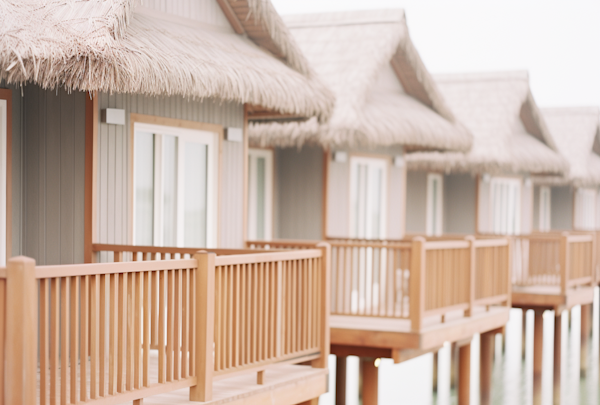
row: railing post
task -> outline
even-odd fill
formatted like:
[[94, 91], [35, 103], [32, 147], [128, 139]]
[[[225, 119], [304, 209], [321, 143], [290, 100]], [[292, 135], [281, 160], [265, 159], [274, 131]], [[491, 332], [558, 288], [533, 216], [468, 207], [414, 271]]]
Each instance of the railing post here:
[[468, 283], [469, 301], [468, 308], [465, 312], [465, 316], [473, 316], [473, 311], [475, 299], [475, 288], [476, 266], [476, 254], [475, 237], [471, 235], [468, 236], [464, 239], [469, 242], [469, 270], [468, 268], [469, 274]]
[[320, 348], [321, 356], [312, 362], [312, 366], [318, 368], [328, 368], [328, 358], [330, 351], [330, 334], [329, 321], [331, 304], [330, 301], [330, 276], [331, 247], [329, 243], [321, 242], [316, 245], [322, 252], [320, 273], [321, 279], [321, 296], [320, 301], [321, 305], [320, 309], [321, 313], [319, 329], [320, 331]]
[[426, 276], [425, 272], [426, 268], [425, 241], [424, 237], [415, 237], [412, 241], [411, 255], [410, 286], [410, 312], [411, 326], [413, 331], [420, 331], [425, 307], [425, 288]]
[[570, 264], [569, 255], [569, 234], [566, 232], [562, 232], [560, 238], [560, 244], [559, 259], [561, 274], [561, 294], [565, 294], [568, 286], [569, 272], [569, 262]]
[[512, 282], [513, 260], [513, 239], [507, 236], [507, 254], [506, 263], [507, 267], [506, 271], [507, 281], [507, 307], [512, 308]]
[[6, 292], [6, 317], [5, 356], [5, 364], [0, 366], [5, 367], [4, 380], [5, 396], [2, 403], [9, 404], [17, 404], [32, 405], [36, 404], [37, 351], [38, 323], [37, 314], [38, 306], [37, 285], [35, 275], [35, 260], [22, 256], [9, 259], [7, 267]]
[[196, 299], [195, 308], [196, 315], [195, 324], [195, 359], [191, 359], [195, 364], [197, 385], [190, 387], [190, 401], [197, 401], [204, 402], [212, 399], [212, 384], [214, 368], [213, 348], [214, 342], [214, 312], [215, 290], [215, 254], [199, 251], [193, 256], [197, 263], [196, 285], [195, 286], [196, 290], [195, 295]]

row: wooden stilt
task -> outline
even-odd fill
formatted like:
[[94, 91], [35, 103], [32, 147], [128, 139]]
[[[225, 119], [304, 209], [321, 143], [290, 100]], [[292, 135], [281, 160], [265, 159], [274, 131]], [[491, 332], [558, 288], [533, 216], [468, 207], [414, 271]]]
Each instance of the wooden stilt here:
[[451, 368], [450, 373], [450, 382], [451, 390], [454, 389], [454, 390], [458, 389], [458, 380], [459, 358], [459, 348], [456, 343], [452, 343], [451, 348], [451, 359], [450, 364]]
[[362, 405], [377, 405], [378, 401], [378, 369], [375, 365], [373, 358], [360, 358], [360, 369], [362, 380]]
[[533, 348], [534, 354], [533, 363], [533, 405], [541, 405], [542, 397], [542, 368], [543, 346], [543, 311], [535, 311], [534, 330], [534, 343]]
[[562, 332], [562, 313], [557, 313], [555, 317], [554, 336], [554, 355], [553, 378], [553, 403], [557, 405], [561, 403], [561, 354]]
[[438, 381], [438, 352], [434, 352], [433, 357], [433, 373], [432, 384], [433, 392], [437, 392], [438, 388], [437, 389]]
[[489, 332], [481, 335], [480, 340], [480, 405], [491, 405], [491, 390], [492, 376], [494, 352], [495, 332]]
[[592, 305], [591, 304], [587, 305], [581, 305], [581, 335], [580, 368], [581, 376], [584, 377], [586, 376], [588, 359], [588, 350], [589, 340], [591, 335], [592, 317]]
[[523, 309], [522, 312], [522, 339], [521, 344], [522, 342], [521, 349], [521, 354], [523, 359], [525, 359], [526, 353], [526, 339], [527, 313], [527, 309]]
[[458, 364], [459, 369], [458, 372], [458, 405], [466, 405], [470, 404], [470, 376], [471, 354], [471, 344], [469, 343], [459, 347]]
[[345, 405], [346, 401], [346, 357], [336, 356], [336, 390], [335, 388], [336, 396], [336, 405]]

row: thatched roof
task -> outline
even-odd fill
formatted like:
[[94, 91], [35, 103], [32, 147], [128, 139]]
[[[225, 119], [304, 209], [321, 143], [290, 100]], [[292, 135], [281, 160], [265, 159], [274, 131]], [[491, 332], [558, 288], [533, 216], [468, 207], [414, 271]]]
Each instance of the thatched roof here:
[[[313, 67], [335, 94], [336, 102], [333, 114], [328, 123], [321, 125], [314, 120], [305, 122], [257, 122], [251, 125], [250, 132], [251, 139], [254, 144], [266, 146], [299, 146], [305, 143], [314, 143], [329, 147], [344, 145], [349, 147], [404, 145], [422, 148], [465, 150], [471, 145], [471, 135], [455, 118], [438, 91], [437, 87], [422, 61], [410, 38], [403, 10], [378, 10], [289, 16], [283, 17], [299, 45]], [[384, 75], [388, 72], [393, 78], [382, 85], [377, 85]]]
[[600, 185], [600, 109], [596, 107], [582, 107], [578, 108], [554, 108], [542, 109], [542, 113], [560, 153], [569, 162], [570, 168], [569, 172], [566, 176], [556, 177], [537, 177], [533, 179], [536, 184], [558, 185], [572, 184], [578, 187], [595, 187]]
[[408, 169], [450, 172], [490, 173], [562, 173], [567, 170], [567, 163], [557, 152], [557, 148], [552, 137], [531, 94], [527, 72], [504, 72], [500, 73], [440, 75], [435, 78], [443, 94], [460, 121], [470, 129], [474, 137], [473, 146], [468, 153], [450, 153], [420, 152], [408, 154], [406, 158]]
[[45, 88], [63, 87], [76, 90], [163, 95], [180, 95], [192, 98], [215, 98], [259, 105], [283, 112], [306, 116], [328, 116], [333, 102], [332, 94], [315, 76], [269, 0], [218, 0], [230, 21], [238, 20], [236, 31], [243, 31], [244, 35], [182, 18], [174, 19], [140, 6], [136, 0], [0, 0], [0, 79], [10, 83], [34, 82]]

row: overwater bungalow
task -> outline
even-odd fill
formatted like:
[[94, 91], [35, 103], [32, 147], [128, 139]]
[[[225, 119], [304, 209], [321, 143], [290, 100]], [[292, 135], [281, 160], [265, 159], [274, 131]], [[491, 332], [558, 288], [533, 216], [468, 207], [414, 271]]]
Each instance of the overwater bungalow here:
[[507, 238], [449, 240], [404, 239], [406, 225], [412, 213], [405, 208], [411, 191], [407, 190], [405, 157], [407, 152], [424, 150], [468, 152], [473, 137], [449, 108], [411, 41], [403, 10], [380, 10], [285, 17], [285, 21], [311, 65], [336, 95], [335, 107], [329, 121], [319, 122], [316, 118], [301, 120], [288, 117], [256, 118], [250, 125], [249, 219], [248, 234], [250, 246], [293, 249], [313, 247], [321, 239], [331, 244], [331, 352], [337, 355], [336, 404], [346, 403], [346, 356], [359, 355], [363, 404], [376, 404], [378, 400], [378, 358], [392, 358], [397, 363], [437, 350], [447, 341], [461, 345], [459, 396], [461, 404], [469, 402], [470, 362], [470, 341], [475, 333], [484, 334], [481, 378], [483, 403], [488, 403], [491, 372], [491, 337], [507, 323], [510, 306], [509, 245]]
[[[406, 157], [409, 170], [408, 181], [408, 210], [420, 210], [421, 214], [412, 222], [407, 222], [408, 232], [438, 235], [443, 233], [456, 234], [476, 232], [483, 239], [492, 235], [512, 235], [512, 306], [535, 311], [534, 392], [535, 404], [541, 400], [541, 385], [543, 334], [543, 310], [550, 309], [555, 311], [554, 376], [555, 398], [560, 398], [561, 336], [561, 313], [577, 305], [592, 304], [594, 283], [593, 266], [594, 235], [588, 234], [547, 234], [533, 233], [535, 216], [540, 214], [534, 209], [534, 177], [563, 177], [569, 174], [568, 162], [560, 153], [560, 147], [547, 126], [542, 113], [536, 105], [530, 90], [528, 76], [525, 72], [445, 75], [435, 79], [455, 114], [473, 132], [474, 140], [471, 150], [465, 154], [453, 153], [417, 152]], [[436, 179], [437, 190], [433, 185], [427, 189], [421, 185], [426, 177], [431, 184]]]
[[213, 404], [314, 403], [327, 391], [327, 359], [329, 352], [328, 245], [300, 252], [266, 252], [242, 249], [246, 230], [247, 124], [250, 116], [258, 111], [321, 121], [330, 115], [334, 97], [316, 77], [269, 0], [228, 0], [176, 1], [92, 0], [80, 2], [48, 1], [0, 1], [0, 321], [0, 404], [48, 404], [187, 403], [197, 401]]

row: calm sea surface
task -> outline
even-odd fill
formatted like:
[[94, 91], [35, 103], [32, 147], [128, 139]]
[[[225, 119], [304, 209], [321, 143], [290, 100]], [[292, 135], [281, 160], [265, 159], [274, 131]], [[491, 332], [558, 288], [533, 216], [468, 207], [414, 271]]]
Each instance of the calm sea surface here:
[[[455, 405], [457, 401], [455, 389], [451, 387], [450, 368], [451, 346], [447, 344], [438, 354], [438, 383], [437, 390], [433, 390], [433, 354], [425, 355], [401, 364], [393, 364], [393, 360], [383, 359], [379, 371], [379, 401], [381, 405], [395, 404], [418, 405]], [[497, 334], [496, 339], [492, 394], [494, 405], [532, 405], [533, 363], [533, 315], [531, 311], [525, 314], [527, 323], [525, 357], [522, 356], [522, 310], [512, 309], [507, 329], [507, 340], [503, 351], [502, 337]], [[598, 362], [599, 334], [598, 289], [596, 289], [593, 314], [593, 331], [588, 350], [588, 371], [585, 378], [580, 378], [580, 307], [575, 307], [570, 313], [563, 312], [562, 345], [563, 356], [562, 371], [562, 404], [569, 405], [573, 404], [598, 405]], [[552, 381], [554, 313], [547, 311], [544, 318], [544, 343], [542, 387], [544, 404], [552, 404]], [[359, 405], [358, 388], [358, 358], [350, 357], [348, 361], [347, 390], [348, 405]], [[472, 361], [471, 404], [478, 404], [479, 348], [479, 336], [475, 336], [472, 343]], [[335, 356], [330, 356], [330, 392], [320, 397], [320, 405], [334, 405], [335, 385]]]

